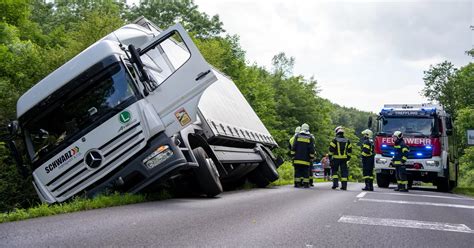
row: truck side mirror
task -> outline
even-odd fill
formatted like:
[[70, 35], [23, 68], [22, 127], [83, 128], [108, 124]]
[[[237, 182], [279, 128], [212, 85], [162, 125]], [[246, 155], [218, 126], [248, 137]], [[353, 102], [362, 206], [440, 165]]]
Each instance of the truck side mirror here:
[[139, 77], [143, 84], [145, 89], [144, 90], [144, 95], [147, 96], [152, 89], [149, 89], [148, 85], [147, 85], [150, 81], [149, 75], [147, 73], [144, 69], [144, 66], [142, 61], [140, 58], [139, 49], [138, 51], [132, 43], [128, 47], [130, 54], [131, 58], [131, 62], [136, 65], [136, 69], [137, 68], [139, 73]]
[[372, 116], [369, 116], [368, 121], [368, 128], [371, 129], [373, 121], [373, 120]]
[[9, 130], [10, 135], [14, 136], [18, 134], [19, 130], [18, 120], [17, 122], [16, 120], [11, 122], [7, 125], [8, 132]]
[[8, 147], [10, 151], [11, 155], [15, 161], [18, 173], [24, 178], [25, 178], [28, 176], [28, 172], [25, 166], [24, 166], [22, 157], [19, 151], [18, 150], [16, 143], [12, 140], [8, 140], [7, 143]]
[[453, 133], [453, 126], [452, 119], [449, 115], [447, 118], [446, 116], [446, 135], [451, 136]]

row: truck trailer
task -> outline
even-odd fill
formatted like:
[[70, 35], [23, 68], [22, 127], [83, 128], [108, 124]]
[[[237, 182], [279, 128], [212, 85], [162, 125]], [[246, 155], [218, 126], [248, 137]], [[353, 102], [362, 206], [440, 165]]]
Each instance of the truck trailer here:
[[383, 108], [377, 118], [376, 129], [376, 135], [374, 144], [375, 152], [375, 167], [377, 183], [379, 187], [388, 187], [391, 182], [395, 182], [395, 169], [391, 164], [391, 160], [394, 152], [392, 136], [395, 131], [402, 131], [405, 142], [409, 147], [408, 159], [406, 163], [409, 188], [413, 183], [413, 181], [421, 181], [434, 184], [441, 191], [448, 191], [457, 186], [458, 174], [458, 165], [456, 144], [453, 135], [453, 126], [451, 117], [444, 110], [441, 106], [430, 104], [386, 104]]
[[271, 149], [277, 147], [277, 143], [231, 79], [208, 64], [181, 25], [177, 24], [164, 31], [142, 16], [133, 23], [124, 26], [96, 42], [43, 79], [21, 96], [17, 103], [17, 119], [9, 124], [10, 136], [9, 146], [20, 170], [32, 172], [33, 184], [40, 199], [47, 203], [63, 202], [78, 194], [92, 196], [105, 191], [138, 192], [153, 185], [172, 180], [176, 182], [194, 182], [200, 193], [213, 197], [223, 191], [223, 186], [248, 179], [262, 187], [278, 179], [277, 167], [282, 163], [272, 153]]

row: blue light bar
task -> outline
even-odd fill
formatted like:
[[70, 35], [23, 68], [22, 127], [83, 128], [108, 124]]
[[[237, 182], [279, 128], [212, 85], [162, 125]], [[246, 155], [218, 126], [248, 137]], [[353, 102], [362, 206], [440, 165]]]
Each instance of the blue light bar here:
[[432, 149], [432, 146], [425, 146], [426, 149]]
[[422, 153], [416, 153], [417, 156], [422, 156]]
[[394, 155], [396, 153], [394, 152], [390, 152], [391, 155]]
[[384, 148], [388, 146], [386, 144], [382, 144], [382, 148], [383, 146]]

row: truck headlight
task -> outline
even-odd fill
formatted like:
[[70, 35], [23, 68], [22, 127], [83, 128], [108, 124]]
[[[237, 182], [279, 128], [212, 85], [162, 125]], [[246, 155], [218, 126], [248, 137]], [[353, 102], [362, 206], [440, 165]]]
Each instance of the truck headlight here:
[[378, 164], [386, 164], [388, 162], [387, 159], [381, 158], [376, 158], [375, 162]]
[[147, 168], [151, 169], [162, 163], [172, 156], [173, 152], [168, 145], [164, 145], [159, 147], [142, 161], [145, 164]]
[[439, 161], [433, 161], [429, 160], [431, 161], [426, 161], [427, 166], [434, 166], [439, 167], [440, 165]]

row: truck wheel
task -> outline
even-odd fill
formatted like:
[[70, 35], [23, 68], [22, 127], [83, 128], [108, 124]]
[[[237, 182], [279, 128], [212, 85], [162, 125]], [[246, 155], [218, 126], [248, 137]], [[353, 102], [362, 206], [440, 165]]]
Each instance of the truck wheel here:
[[450, 182], [449, 178], [437, 178], [436, 181], [437, 190], [441, 192], [449, 192], [450, 188]]
[[259, 147], [261, 156], [262, 156], [263, 160], [263, 161], [255, 170], [259, 171], [259, 174], [266, 178], [269, 182], [271, 182], [275, 181], [279, 178], [279, 174], [278, 174], [276, 165], [274, 161], [271, 157], [267, 152], [266, 149]]
[[379, 188], [388, 188], [390, 183], [390, 179], [389, 179], [388, 175], [382, 174], [383, 173], [378, 173], [376, 174], [377, 184]]
[[213, 197], [223, 192], [223, 188], [219, 178], [219, 174], [215, 165], [211, 158], [209, 158], [207, 154], [202, 147], [199, 147], [192, 150], [199, 166], [198, 168], [194, 169], [197, 179], [199, 185], [202, 192], [208, 196], [206, 197]]
[[270, 182], [266, 177], [262, 175], [260, 170], [257, 168], [249, 174], [248, 178], [250, 182], [256, 185], [261, 188], [263, 188], [267, 187], [270, 183]]

